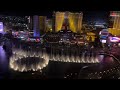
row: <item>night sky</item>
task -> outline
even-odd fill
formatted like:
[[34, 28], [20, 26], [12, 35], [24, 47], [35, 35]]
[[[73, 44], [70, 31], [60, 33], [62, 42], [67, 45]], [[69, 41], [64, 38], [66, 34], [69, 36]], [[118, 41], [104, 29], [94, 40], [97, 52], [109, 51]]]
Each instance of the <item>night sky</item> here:
[[109, 11], [84, 11], [86, 12], [82, 12], [84, 13], [83, 16], [84, 17], [83, 20], [84, 20], [87, 21], [85, 20], [93, 21], [106, 22], [108, 22], [109, 16]]
[[[47, 18], [52, 18], [52, 15], [54, 10], [57, 11], [65, 11], [78, 12], [83, 11], [84, 19], [85, 20], [89, 20], [106, 21], [108, 18], [109, 14], [109, 10], [113, 10], [112, 9], [108, 9], [107, 8], [108, 2], [107, 4], [106, 4], [102, 2], [101, 1], [101, 0], [86, 0], [88, 1], [82, 0], [30, 0], [28, 5], [28, 1], [27, 3], [20, 2], [23, 3], [19, 5], [15, 4], [14, 3], [13, 8], [9, 11], [9, 9], [7, 13], [6, 13], [7, 15], [12, 12], [11, 11], [12, 9], [14, 13], [16, 15], [22, 14], [20, 15], [41, 15], [41, 16], [43, 15], [49, 17]], [[9, 8], [11, 8], [12, 6], [11, 4]], [[103, 11], [106, 10], [107, 9], [107, 10], [107, 12]], [[7, 11], [7, 10], [1, 10], [3, 11]], [[113, 4], [112, 2], [112, 6], [113, 8]], [[103, 10], [101, 11], [98, 10]], [[94, 3], [92, 2], [94, 1]], [[94, 11], [91, 11], [92, 10]]]
[[[108, 21], [109, 13], [109, 11], [83, 11], [83, 21], [93, 21], [106, 22]], [[49, 10], [51, 11], [41, 11], [37, 12], [39, 11], [33, 12], [24, 12], [10, 13], [12, 12], [8, 13], [4, 13], [4, 14], [9, 15], [16, 15], [14, 16], [19, 15], [17, 16], [22, 15], [29, 15], [27, 16], [31, 15], [35, 15], [46, 16], [49, 18], [52, 18], [53, 12], [54, 11]], [[81, 12], [77, 10], [78, 11], [70, 11], [71, 12]], [[63, 10], [65, 11], [69, 11], [69, 10]], [[56, 11], [57, 11], [57, 10], [56, 9]]]

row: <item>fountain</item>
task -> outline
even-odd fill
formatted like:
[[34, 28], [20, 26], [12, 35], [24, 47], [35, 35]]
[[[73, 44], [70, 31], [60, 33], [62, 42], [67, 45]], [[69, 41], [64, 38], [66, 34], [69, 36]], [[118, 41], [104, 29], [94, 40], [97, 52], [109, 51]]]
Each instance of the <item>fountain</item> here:
[[[36, 54], [36, 52], [26, 51], [18, 49], [13, 49], [14, 51], [12, 52], [14, 52], [12, 56], [10, 58], [10, 68], [14, 69], [12, 70], [23, 72], [33, 70], [31, 71], [36, 71], [42, 69], [47, 66], [49, 61], [49, 57], [47, 53], [45, 52], [44, 51], [41, 55], [41, 52], [37, 52]], [[36, 62], [34, 63], [30, 65], [31, 62]], [[29, 59], [32, 58], [33, 58], [34, 56], [34, 59]]]

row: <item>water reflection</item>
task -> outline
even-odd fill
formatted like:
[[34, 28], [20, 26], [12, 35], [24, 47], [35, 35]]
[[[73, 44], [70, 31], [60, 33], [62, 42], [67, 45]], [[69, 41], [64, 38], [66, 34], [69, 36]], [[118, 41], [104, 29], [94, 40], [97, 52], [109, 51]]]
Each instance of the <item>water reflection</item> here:
[[3, 48], [2, 47], [1, 45], [0, 47], [0, 60], [1, 64], [3, 61], [4, 63], [7, 57], [6, 56], [6, 54]]
[[9, 59], [6, 54], [6, 53], [2, 47], [1, 45], [0, 48], [0, 73], [3, 73], [8, 72], [9, 60], [7, 59]]

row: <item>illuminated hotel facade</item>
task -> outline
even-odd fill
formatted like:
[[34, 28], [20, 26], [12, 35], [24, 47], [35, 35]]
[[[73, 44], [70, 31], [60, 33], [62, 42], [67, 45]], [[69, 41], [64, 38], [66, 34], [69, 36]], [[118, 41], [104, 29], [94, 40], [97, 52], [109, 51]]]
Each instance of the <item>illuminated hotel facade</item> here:
[[46, 21], [47, 17], [45, 16], [39, 16], [39, 24], [40, 34], [44, 34], [46, 31]]
[[111, 11], [110, 14], [110, 21], [112, 24], [110, 28], [108, 30], [110, 31], [108, 32], [116, 36], [120, 36], [120, 11]]
[[52, 31], [52, 23], [53, 23], [52, 19], [47, 19], [46, 22], [46, 32], [50, 31], [51, 33]]
[[54, 28], [52, 28], [56, 31], [54, 32], [57, 32], [63, 29], [63, 25], [65, 25], [66, 24], [69, 30], [74, 31], [72, 32], [80, 33], [81, 31], [82, 25], [83, 13], [74, 13], [66, 11], [67, 12], [54, 12], [54, 26], [53, 24]]
[[29, 19], [29, 27], [31, 31], [32, 29], [34, 33], [34, 37], [39, 37], [41, 35], [39, 34], [44, 34], [46, 30], [46, 16], [42, 16], [34, 15], [35, 16], [30, 16]]
[[33, 25], [34, 37], [39, 37], [40, 36], [39, 23], [39, 16], [35, 15], [37, 16], [33, 16]]

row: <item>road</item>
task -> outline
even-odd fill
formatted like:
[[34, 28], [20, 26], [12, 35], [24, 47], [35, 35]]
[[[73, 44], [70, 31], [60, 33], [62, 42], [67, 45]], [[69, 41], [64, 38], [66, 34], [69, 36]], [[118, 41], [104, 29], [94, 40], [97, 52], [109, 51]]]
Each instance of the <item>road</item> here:
[[120, 57], [120, 53], [119, 55], [120, 51], [120, 48], [119, 47], [115, 47], [110, 50], [112, 51], [110, 51], [99, 49], [100, 52], [105, 53], [106, 53], [105, 55], [101, 55], [100, 59], [101, 57], [101, 63], [97, 64], [99, 65], [94, 65], [84, 68], [81, 69], [79, 74], [79, 78], [94, 79], [96, 79], [101, 78], [99, 79], [103, 78], [105, 79], [110, 78], [108, 79], [113, 78], [111, 79], [115, 78], [120, 77], [120, 74], [118, 74], [120, 69], [120, 61], [119, 63]]

